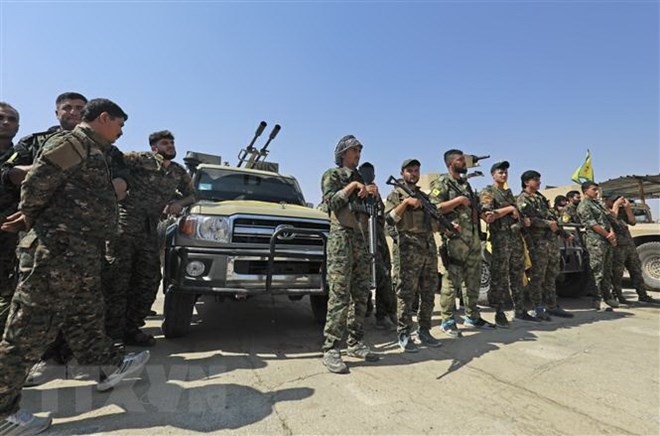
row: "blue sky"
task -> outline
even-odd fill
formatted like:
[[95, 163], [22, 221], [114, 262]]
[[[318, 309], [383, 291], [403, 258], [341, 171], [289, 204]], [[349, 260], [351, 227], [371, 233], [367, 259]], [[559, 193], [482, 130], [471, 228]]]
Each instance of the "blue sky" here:
[[[597, 181], [625, 174], [648, 174], [660, 171], [659, 120], [659, 7], [657, 1], [587, 2], [572, 1], [392, 2], [38, 2], [1, 0], [0, 99], [11, 103], [21, 111], [21, 136], [54, 125], [54, 96], [74, 89], [90, 97], [108, 97], [120, 104], [130, 116], [118, 145], [124, 150], [146, 149], [148, 133], [166, 128], [175, 132], [180, 158], [187, 149], [220, 154], [232, 164], [261, 119], [282, 125], [281, 133], [271, 146], [271, 159], [280, 162], [282, 171], [297, 176], [309, 201], [320, 199], [320, 175], [333, 164], [333, 148], [341, 136], [354, 133], [364, 144], [363, 159], [375, 164], [381, 188], [388, 174], [398, 174], [400, 161], [414, 156], [422, 161], [422, 172], [442, 172], [441, 155], [448, 148], [460, 148], [469, 153], [493, 155], [484, 167], [502, 158], [511, 161], [511, 185], [518, 191], [520, 173], [530, 168], [542, 172], [544, 184], [563, 185], [591, 148]], [[477, 188], [489, 183], [489, 176], [474, 181]]]

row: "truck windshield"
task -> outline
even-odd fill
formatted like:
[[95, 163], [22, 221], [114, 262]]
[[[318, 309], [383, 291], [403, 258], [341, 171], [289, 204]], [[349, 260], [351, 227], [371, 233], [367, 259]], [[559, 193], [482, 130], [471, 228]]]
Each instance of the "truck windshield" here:
[[272, 176], [206, 168], [199, 171], [196, 187], [197, 192], [200, 199], [217, 201], [234, 200], [248, 200], [305, 205], [304, 198], [294, 179], [274, 175]]

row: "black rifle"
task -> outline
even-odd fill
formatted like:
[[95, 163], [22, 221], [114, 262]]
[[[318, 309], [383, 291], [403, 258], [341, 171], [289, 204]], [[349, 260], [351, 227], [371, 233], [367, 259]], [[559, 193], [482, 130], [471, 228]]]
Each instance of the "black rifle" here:
[[421, 194], [421, 190], [414, 191], [404, 183], [392, 176], [390, 176], [386, 182], [386, 184], [399, 188], [405, 192], [408, 195], [413, 198], [419, 199], [421, 201], [423, 210], [433, 219], [439, 224], [442, 231], [452, 234], [458, 233], [454, 229], [453, 225], [438, 209], [427, 197]]
[[[471, 205], [471, 219], [472, 223], [478, 230], [481, 234], [480, 225], [481, 205], [477, 196], [472, 190], [468, 183], [467, 188], [468, 193], [467, 197], [470, 201]], [[466, 196], [464, 191], [461, 190], [451, 178], [451, 175], [448, 179], [448, 183], [449, 187], [455, 191], [459, 196]]]
[[[376, 259], [378, 247], [377, 228], [378, 223], [377, 222], [379, 210], [379, 203], [376, 197], [369, 195], [363, 203], [364, 207], [363, 211], [369, 215], [368, 223], [369, 237], [368, 243], [369, 243], [370, 264], [371, 270], [370, 290], [375, 291], [377, 286], [377, 270]], [[368, 171], [367, 168], [361, 168], [360, 173], [366, 186], [374, 183], [375, 175], [374, 171]]]

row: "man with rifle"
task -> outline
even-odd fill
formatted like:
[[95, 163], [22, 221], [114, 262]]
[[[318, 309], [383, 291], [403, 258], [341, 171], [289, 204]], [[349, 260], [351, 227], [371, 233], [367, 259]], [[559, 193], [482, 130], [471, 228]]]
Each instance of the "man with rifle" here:
[[490, 292], [497, 307], [495, 319], [497, 325], [501, 327], [507, 327], [509, 322], [504, 311], [505, 301], [510, 294], [513, 305], [515, 318], [526, 321], [539, 321], [525, 312], [524, 301], [523, 276], [525, 272], [525, 257], [522, 231], [525, 225], [529, 226], [530, 220], [522, 218], [517, 208], [515, 198], [511, 190], [505, 187], [508, 179], [508, 169], [510, 165], [508, 161], [500, 161], [491, 166], [491, 173], [494, 183], [481, 190], [480, 199], [482, 207], [482, 218], [488, 223], [492, 257], [490, 266], [491, 278]]
[[530, 220], [528, 244], [532, 263], [530, 280], [528, 286], [530, 299], [537, 319], [551, 321], [550, 314], [561, 317], [569, 318], [574, 316], [558, 306], [556, 292], [556, 278], [559, 273], [560, 261], [560, 251], [558, 241], [558, 236], [568, 239], [573, 237], [559, 226], [557, 218], [550, 209], [547, 200], [539, 191], [541, 184], [541, 174], [533, 170], [527, 170], [521, 176], [522, 191], [517, 200], [517, 207], [523, 217]]
[[416, 159], [407, 159], [402, 163], [401, 170], [402, 181], [398, 181], [391, 177], [387, 182], [395, 187], [387, 198], [385, 210], [387, 219], [396, 227], [397, 235], [393, 246], [395, 291], [397, 296], [398, 334], [398, 344], [404, 352], [417, 352], [418, 348], [411, 338], [412, 328], [413, 298], [420, 298], [418, 317], [419, 327], [418, 336], [421, 343], [435, 348], [442, 344], [430, 334], [435, 292], [438, 287], [437, 260], [437, 247], [432, 233], [440, 227], [437, 219], [433, 219], [430, 212], [435, 210], [427, 196], [416, 184], [420, 176], [420, 162]]
[[[443, 285], [441, 289], [440, 305], [442, 321], [441, 330], [452, 337], [460, 336], [455, 319], [455, 298], [460, 288], [463, 292], [463, 299], [465, 306], [465, 325], [481, 328], [485, 326], [493, 328], [496, 326], [484, 320], [481, 316], [477, 304], [479, 293], [482, 263], [479, 200], [466, 179], [467, 167], [466, 157], [461, 150], [453, 149], [444, 152], [444, 160], [449, 172], [441, 175], [431, 183], [430, 199], [437, 205], [439, 210], [446, 218], [460, 226], [461, 232], [451, 236], [443, 235], [443, 261], [448, 272], [443, 278]], [[461, 286], [465, 282], [465, 289]]]
[[340, 343], [347, 332], [347, 355], [370, 361], [378, 360], [378, 356], [372, 352], [362, 341], [364, 332], [363, 325], [369, 289], [369, 264], [362, 260], [370, 257], [366, 239], [368, 214], [366, 214], [365, 201], [369, 196], [379, 197], [378, 190], [375, 184], [366, 185], [357, 169], [363, 145], [351, 134], [340, 139], [335, 149], [334, 155], [336, 167], [326, 171], [321, 180], [323, 200], [329, 210], [331, 223], [327, 246], [327, 274], [329, 293], [326, 321], [324, 329], [323, 363], [331, 373], [348, 373], [348, 368], [341, 358]]

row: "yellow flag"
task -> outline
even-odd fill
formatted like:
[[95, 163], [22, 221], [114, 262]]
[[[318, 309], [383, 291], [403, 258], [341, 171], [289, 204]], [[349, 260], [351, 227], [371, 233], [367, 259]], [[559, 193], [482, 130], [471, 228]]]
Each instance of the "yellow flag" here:
[[582, 183], [586, 181], [594, 181], [594, 174], [591, 159], [590, 150], [587, 150], [587, 155], [585, 161], [581, 166], [576, 169], [571, 178], [575, 183]]

